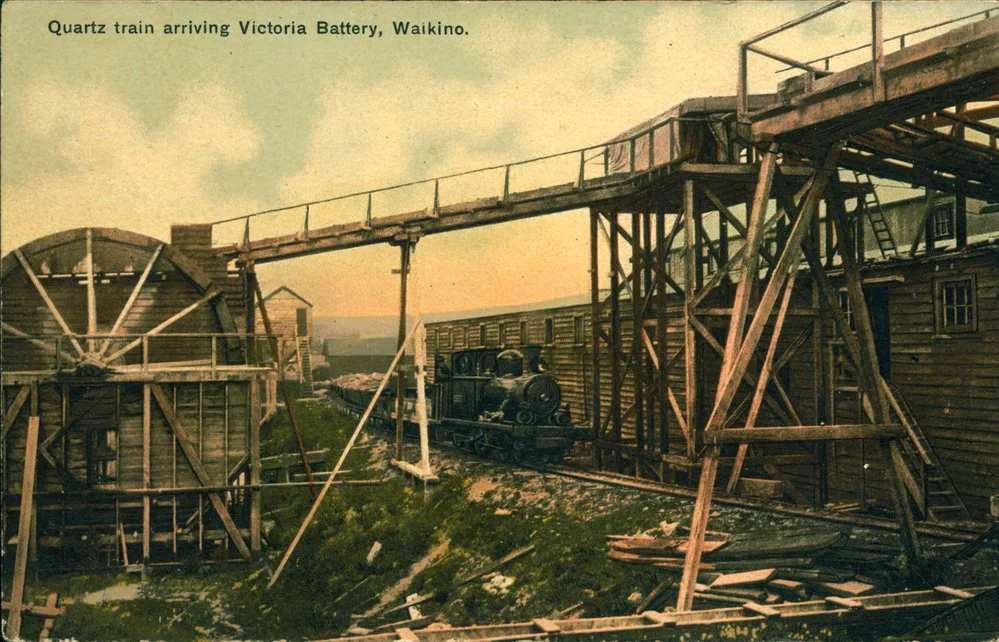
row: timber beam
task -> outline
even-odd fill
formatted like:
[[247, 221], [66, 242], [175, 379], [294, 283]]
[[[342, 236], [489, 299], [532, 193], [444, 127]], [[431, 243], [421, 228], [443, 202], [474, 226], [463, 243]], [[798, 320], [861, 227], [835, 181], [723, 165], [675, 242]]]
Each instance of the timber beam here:
[[903, 438], [906, 434], [904, 426], [900, 424], [887, 424], [822, 425], [810, 426], [788, 426], [709, 430], [705, 435], [706, 442], [710, 444], [751, 443], [829, 440], [886, 439]]

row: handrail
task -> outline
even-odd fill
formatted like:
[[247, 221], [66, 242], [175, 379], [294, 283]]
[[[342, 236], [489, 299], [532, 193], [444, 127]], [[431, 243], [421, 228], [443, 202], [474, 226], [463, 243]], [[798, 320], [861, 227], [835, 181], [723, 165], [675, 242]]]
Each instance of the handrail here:
[[[670, 116], [663, 120], [628, 136], [621, 136], [598, 144], [507, 163], [489, 166], [366, 190], [362, 190], [336, 196], [288, 205], [222, 219], [212, 222], [212, 226], [243, 221], [248, 225], [251, 220], [263, 215], [294, 211], [313, 206], [366, 196], [368, 197], [368, 210], [364, 221], [370, 222], [372, 213], [370, 200], [373, 195], [420, 185], [435, 184], [435, 193], [439, 192], [439, 182], [447, 180], [492, 171], [505, 170], [503, 197], [509, 197], [509, 175], [511, 169], [552, 159], [577, 155], [580, 157], [579, 166], [579, 177], [585, 177], [585, 166], [595, 160], [603, 159], [605, 171], [608, 165], [608, 155], [612, 147], [630, 146], [630, 161], [627, 173], [633, 174], [636, 170], [635, 149], [637, 141], [648, 138], [650, 142], [649, 159], [651, 163], [655, 161], [653, 150], [656, 132], [680, 122], [709, 122], [713, 119], [681, 116]], [[588, 151], [595, 153], [587, 157]], [[307, 224], [303, 231], [308, 232]]]
[[[905, 39], [909, 36], [928, 31], [952, 24], [958, 22], [971, 19], [977, 16], [984, 16], [983, 20], [990, 18], [992, 13], [999, 10], [999, 9], [987, 9], [976, 12], [937, 23], [885, 38], [884, 43], [888, 43], [896, 40], [900, 40], [900, 49], [905, 47]], [[871, 44], [865, 44], [800, 63], [806, 65], [813, 65], [818, 62], [825, 62], [828, 71], [828, 60], [869, 48]], [[795, 66], [788, 66], [773, 73], [783, 73], [794, 70]]]

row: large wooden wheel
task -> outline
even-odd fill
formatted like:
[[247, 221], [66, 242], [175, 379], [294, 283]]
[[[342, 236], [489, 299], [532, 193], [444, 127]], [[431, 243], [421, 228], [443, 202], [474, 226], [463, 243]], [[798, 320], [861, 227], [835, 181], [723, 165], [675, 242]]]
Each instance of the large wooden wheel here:
[[111, 228], [80, 228], [40, 238], [3, 257], [0, 272], [0, 301], [2, 305], [2, 332], [6, 371], [32, 371], [58, 369], [119, 369], [141, 364], [144, 358], [153, 363], [176, 362], [180, 364], [204, 361], [212, 357], [210, 338], [169, 336], [180, 334], [235, 333], [236, 329], [222, 294], [191, 261], [165, 243], [146, 236]]

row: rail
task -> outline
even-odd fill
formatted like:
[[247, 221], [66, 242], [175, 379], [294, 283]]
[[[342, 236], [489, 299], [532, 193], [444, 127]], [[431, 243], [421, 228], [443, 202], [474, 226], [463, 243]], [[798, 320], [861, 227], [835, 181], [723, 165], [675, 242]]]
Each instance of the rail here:
[[[30, 367], [10, 359], [5, 363], [4, 372], [12, 374], [38, 371], [39, 367], [57, 372], [75, 371], [82, 366], [108, 367], [115, 372], [151, 373], [190, 370], [205, 370], [215, 377], [217, 373], [252, 368], [271, 369], [275, 364], [266, 335], [253, 333], [190, 333], [161, 333], [83, 334], [69, 333], [33, 336], [4, 333], [2, 339], [4, 343], [29, 344], [38, 349], [24, 360]], [[98, 359], [91, 353], [77, 354], [73, 347], [73, 340], [80, 341], [109, 342], [108, 355]], [[279, 342], [294, 340], [280, 335], [275, 335]], [[260, 356], [251, 362], [251, 353]], [[180, 354], [186, 358], [175, 359]]]
[[[309, 234], [316, 231], [315, 218], [317, 206], [341, 204], [353, 200], [348, 221], [338, 220], [336, 224], [354, 221], [370, 227], [375, 216], [379, 198], [395, 196], [404, 201], [403, 190], [423, 187], [427, 190], [415, 198], [415, 207], [388, 206], [388, 216], [425, 209], [436, 218], [443, 206], [495, 197], [501, 202], [508, 202], [519, 189], [518, 180], [523, 180], [520, 173], [551, 176], [553, 162], [567, 161], [553, 171], [563, 180], [549, 180], [531, 188], [539, 189], [571, 185], [582, 190], [588, 182], [613, 177], [630, 178], [641, 172], [669, 163], [681, 156], [679, 124], [683, 122], [712, 122], [716, 119], [701, 117], [670, 116], [662, 121], [629, 135], [623, 135], [603, 143], [508, 163], [500, 164], [412, 181], [274, 208], [218, 220], [212, 223], [214, 231], [223, 226], [241, 225], [235, 239], [230, 228], [229, 236], [213, 234], [213, 242], [218, 246], [250, 247], [253, 231], [251, 223], [263, 216], [297, 213], [301, 218], [294, 228], [277, 232], [272, 225], [267, 228], [268, 235], [289, 234]], [[485, 187], [464, 194], [457, 182], [472, 177], [481, 177], [493, 172]], [[445, 203], [446, 193], [458, 194]]]
[[[744, 121], [749, 111], [748, 61], [750, 52], [763, 57], [783, 63], [786, 67], [779, 69], [774, 73], [784, 73], [797, 69], [807, 72], [807, 83], [833, 73], [830, 68], [832, 60], [867, 49], [871, 50], [870, 60], [873, 71], [872, 88], [876, 95], [883, 95], [883, 72], [885, 43], [898, 41], [900, 50], [906, 48], [906, 39], [919, 34], [963, 21], [977, 18], [988, 19], [997, 9], [982, 10], [928, 25], [886, 38], [883, 33], [884, 25], [882, 0], [874, 0], [870, 3], [871, 13], [871, 37], [867, 43], [806, 61], [799, 61], [787, 56], [761, 48], [757, 43], [849, 4], [851, 0], [836, 0], [811, 12], [741, 42], [739, 46], [737, 81], [737, 120]], [[816, 67], [817, 63], [822, 63], [822, 68]]]

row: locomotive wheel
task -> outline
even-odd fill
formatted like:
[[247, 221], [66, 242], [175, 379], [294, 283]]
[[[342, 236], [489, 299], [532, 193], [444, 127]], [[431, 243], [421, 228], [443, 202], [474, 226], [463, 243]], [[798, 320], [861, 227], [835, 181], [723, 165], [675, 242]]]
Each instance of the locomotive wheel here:
[[489, 448], [486, 442], [487, 438], [485, 434], [480, 431], [472, 439], [472, 449], [475, 454], [480, 457], [486, 458], [489, 452]]
[[525, 448], [523, 442], [519, 440], [514, 440], [510, 452], [510, 461], [513, 463], [518, 464], [525, 460]]
[[507, 436], [502, 439], [501, 447], [498, 449], [499, 459], [506, 463], [511, 463], [514, 459], [514, 441], [509, 437]]

